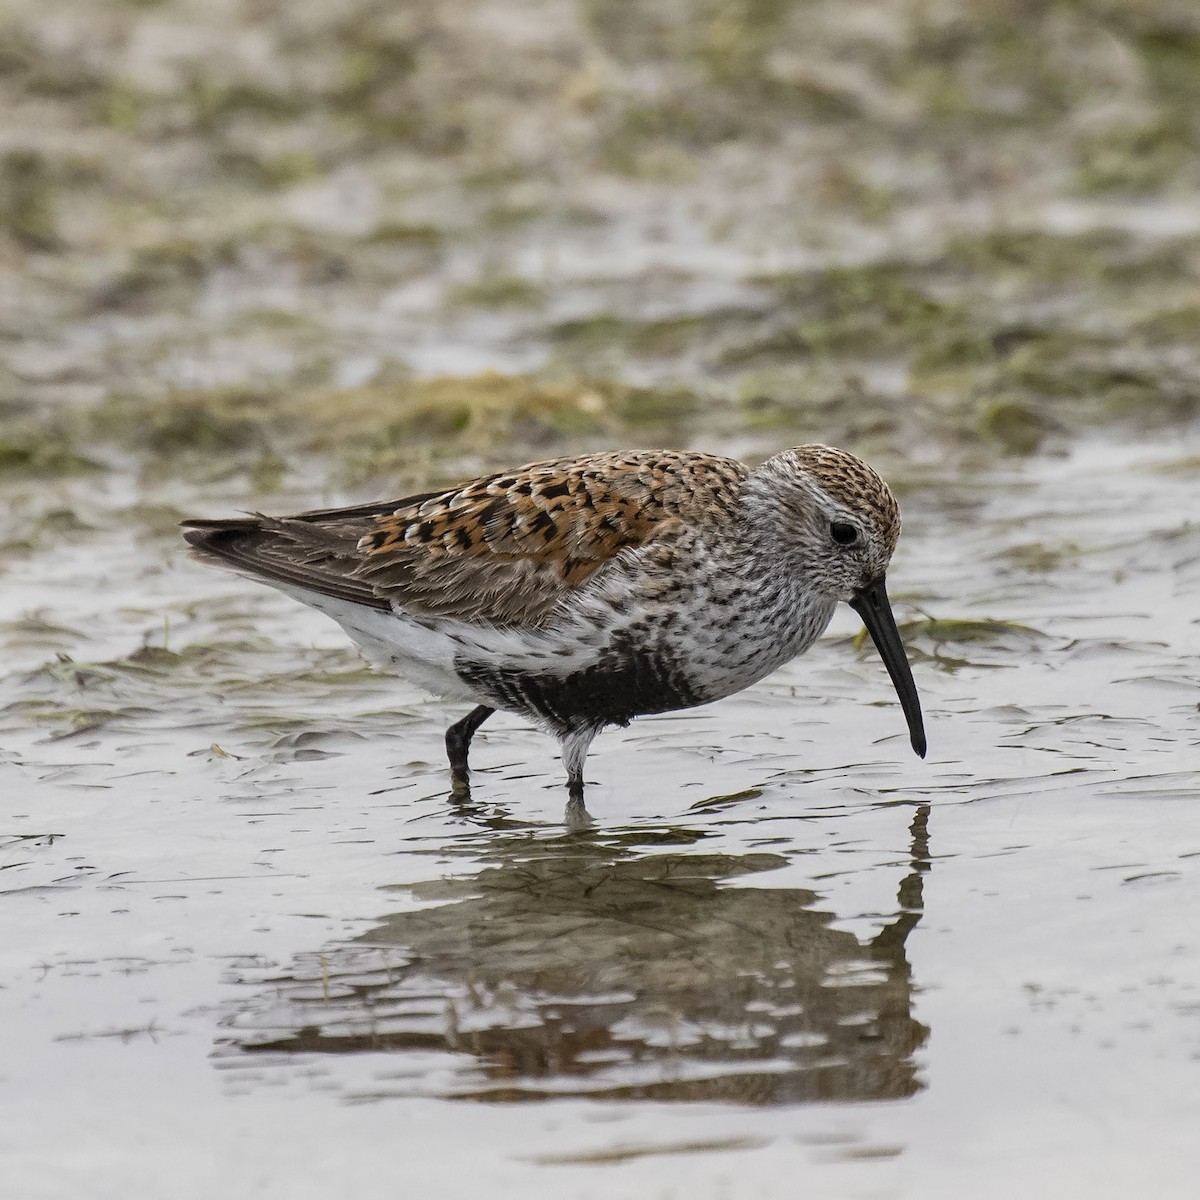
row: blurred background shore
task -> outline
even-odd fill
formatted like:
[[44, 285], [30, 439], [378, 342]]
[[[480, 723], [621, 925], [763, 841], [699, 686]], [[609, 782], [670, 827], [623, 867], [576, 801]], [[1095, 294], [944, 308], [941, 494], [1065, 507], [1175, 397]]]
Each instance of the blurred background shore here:
[[1168, 430], [1200, 413], [1200, 10], [1187, 0], [812, 3], [807, 0], [617, 0], [391, 3], [374, 0], [4, 0], [0, 23], [0, 481], [122, 471], [190, 479], [227, 494], [407, 487], [529, 457], [618, 444], [697, 444], [753, 454], [811, 439], [848, 444], [874, 460], [985, 465], [1006, 456], [1057, 450], [1082, 433]]

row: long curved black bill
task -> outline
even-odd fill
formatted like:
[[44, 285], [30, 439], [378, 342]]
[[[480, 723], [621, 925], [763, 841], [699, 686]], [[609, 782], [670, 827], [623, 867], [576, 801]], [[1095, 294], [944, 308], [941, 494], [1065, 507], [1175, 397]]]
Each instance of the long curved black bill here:
[[908, 724], [912, 746], [918, 757], [925, 758], [927, 746], [919, 698], [902, 642], [892, 613], [884, 575], [854, 593], [849, 605], [860, 615], [881, 657], [895, 688]]

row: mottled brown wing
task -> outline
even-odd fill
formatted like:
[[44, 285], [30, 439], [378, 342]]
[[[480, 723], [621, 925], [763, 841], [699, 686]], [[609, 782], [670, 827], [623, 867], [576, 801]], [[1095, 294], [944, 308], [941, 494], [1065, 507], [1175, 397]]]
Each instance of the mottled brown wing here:
[[187, 537], [201, 556], [280, 583], [384, 609], [394, 605], [418, 616], [451, 618], [500, 626], [540, 624], [567, 596], [623, 551], [643, 545], [675, 525], [732, 509], [745, 468], [734, 460], [680, 452], [629, 452], [553, 460], [479, 479], [454, 489], [349, 509], [325, 510], [277, 519], [256, 516], [230, 522], [187, 522]]
[[644, 545], [676, 524], [705, 516], [715, 507], [730, 509], [746, 469], [734, 461], [707, 455], [672, 452], [630, 452], [554, 460], [491, 476], [376, 518], [374, 529], [359, 542], [365, 558], [354, 574], [410, 612], [502, 625], [539, 623], [599, 569], [623, 551]]

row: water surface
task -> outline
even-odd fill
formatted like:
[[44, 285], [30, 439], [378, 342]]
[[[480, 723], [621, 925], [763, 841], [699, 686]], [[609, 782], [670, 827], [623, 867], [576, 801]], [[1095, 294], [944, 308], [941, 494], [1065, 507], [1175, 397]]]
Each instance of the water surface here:
[[476, 740], [477, 782], [469, 804], [449, 798], [440, 735], [457, 711], [365, 670], [334, 626], [263, 589], [189, 564], [157, 507], [213, 503], [178, 483], [147, 497], [127, 481], [26, 493], [13, 513], [79, 527], [10, 558], [0, 599], [0, 784], [5, 798], [0, 840], [0, 1076], [5, 1187], [13, 1197], [88, 1196], [355, 1195], [496, 1195], [792, 1197], [800, 1174], [820, 1196], [1187, 1196], [1200, 1161], [1200, 809], [1197, 804], [1200, 555], [1195, 445], [1097, 445], [970, 479], [932, 471], [902, 479], [907, 526], [892, 581], [928, 715], [930, 758], [915, 760], [883, 669], [847, 611], [810, 654], [733, 700], [604, 734], [589, 761], [591, 826], [568, 819], [552, 742], [510, 718], [499, 718]]

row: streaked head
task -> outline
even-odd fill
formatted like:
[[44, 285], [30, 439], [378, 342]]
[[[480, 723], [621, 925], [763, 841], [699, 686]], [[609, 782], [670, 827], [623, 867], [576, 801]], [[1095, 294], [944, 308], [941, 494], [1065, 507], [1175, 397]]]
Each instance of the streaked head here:
[[821, 445], [807, 445], [780, 453], [763, 463], [751, 476], [761, 499], [767, 500], [773, 510], [770, 521], [758, 520], [759, 529], [774, 533], [772, 552], [780, 554], [803, 576], [806, 586], [833, 599], [849, 602], [857, 590], [885, 573], [900, 534], [899, 508], [889, 487], [871, 467], [849, 452]]
[[923, 758], [926, 746], [919, 700], [886, 592], [886, 572], [900, 533], [899, 507], [889, 487], [871, 467], [849, 452], [821, 445], [806, 445], [777, 454], [755, 470], [747, 482], [747, 497], [763, 539], [759, 546], [785, 569], [797, 572], [806, 589], [850, 604], [863, 619], [896, 688], [907, 720], [914, 750]]

